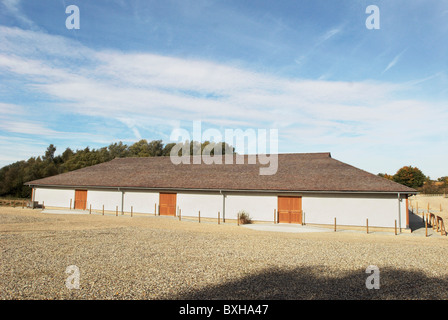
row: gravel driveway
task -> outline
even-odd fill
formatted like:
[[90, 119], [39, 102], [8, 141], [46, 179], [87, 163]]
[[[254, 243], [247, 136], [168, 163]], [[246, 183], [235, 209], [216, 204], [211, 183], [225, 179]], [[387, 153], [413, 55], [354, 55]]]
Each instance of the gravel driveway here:
[[[1, 207], [0, 212], [0, 234], [1, 254], [0, 277], [0, 299], [382, 299], [448, 299], [448, 237], [417, 237], [352, 233], [286, 233], [257, 231], [227, 223], [221, 225], [178, 220], [164, 217], [143, 216], [61, 215], [47, 214], [37, 210]], [[371, 265], [378, 266], [380, 273], [380, 289], [366, 289], [366, 268]], [[66, 273], [67, 267], [75, 265], [79, 271], [79, 289], [67, 289], [66, 281], [70, 274]]]

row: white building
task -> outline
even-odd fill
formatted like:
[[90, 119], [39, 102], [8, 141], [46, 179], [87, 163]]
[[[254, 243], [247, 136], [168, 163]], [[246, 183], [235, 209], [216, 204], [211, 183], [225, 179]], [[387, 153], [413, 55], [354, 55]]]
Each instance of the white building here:
[[255, 221], [290, 223], [301, 223], [323, 225], [332, 225], [336, 217], [338, 226], [365, 226], [367, 220], [370, 227], [403, 228], [409, 228], [408, 197], [417, 193], [415, 190], [333, 159], [329, 153], [313, 153], [311, 154], [278, 154], [278, 171], [272, 175], [259, 175], [259, 169], [264, 166], [259, 163], [251, 164], [246, 161], [242, 164], [207, 164], [203, 162], [199, 164], [173, 164], [169, 157], [131, 158], [121, 158], [105, 163], [26, 183], [33, 188], [33, 200], [51, 207], [102, 210], [129, 212], [142, 213], [176, 216], [180, 212], [183, 217], [198, 217], [199, 211], [202, 218], [217, 218], [219, 213], [221, 219], [236, 219], [239, 211], [244, 210]]

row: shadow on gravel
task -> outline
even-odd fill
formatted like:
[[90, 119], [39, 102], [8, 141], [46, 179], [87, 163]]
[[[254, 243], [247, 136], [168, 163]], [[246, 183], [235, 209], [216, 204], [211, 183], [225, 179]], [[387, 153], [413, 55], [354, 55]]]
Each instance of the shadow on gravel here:
[[258, 299], [273, 300], [285, 300], [294, 299], [298, 300], [321, 299], [335, 300], [339, 299], [362, 300], [374, 299], [379, 300], [397, 299], [401, 300], [410, 299], [429, 299], [433, 300], [448, 299], [448, 279], [442, 278], [429, 277], [421, 272], [400, 270], [391, 268], [380, 268], [380, 289], [366, 289], [366, 281], [370, 274], [365, 273], [365, 269], [356, 272], [344, 273], [336, 271], [332, 274], [328, 269], [303, 267], [283, 272], [278, 270], [268, 269], [261, 273], [249, 276], [219, 285], [207, 287], [201, 290], [192, 292], [186, 292], [170, 299], [183, 299], [192, 300], [207, 299], [212, 300], [216, 299], [229, 300], [254, 300]]

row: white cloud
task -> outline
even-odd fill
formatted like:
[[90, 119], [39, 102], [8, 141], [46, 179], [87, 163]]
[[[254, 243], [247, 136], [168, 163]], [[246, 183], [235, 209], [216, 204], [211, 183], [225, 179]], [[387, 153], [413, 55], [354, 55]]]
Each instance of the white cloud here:
[[[126, 125], [136, 139], [142, 138], [149, 127], [162, 135], [186, 121], [201, 120], [218, 127], [278, 128], [280, 136], [286, 145], [293, 149], [297, 144], [313, 148], [314, 144], [331, 147], [391, 144], [410, 144], [410, 138], [423, 145], [428, 137], [448, 135], [446, 124], [448, 111], [440, 104], [396, 97], [411, 89], [409, 83], [399, 84], [368, 81], [351, 82], [299, 79], [290, 79], [214, 62], [142, 53], [129, 53], [101, 50], [95, 51], [76, 42], [39, 32], [0, 27], [0, 39], [7, 44], [0, 48], [0, 72], [7, 72], [24, 83], [30, 89], [48, 99], [57, 101], [61, 112], [116, 120]], [[52, 137], [74, 135], [70, 133], [59, 132], [33, 122], [22, 123], [16, 119], [9, 119], [0, 125], [1, 130], [26, 134], [41, 134]], [[405, 49], [391, 61], [384, 72], [393, 67], [399, 60]], [[321, 39], [329, 39], [341, 31], [334, 28]], [[0, 109], [11, 110], [9, 104], [0, 104]], [[393, 141], [390, 137], [401, 137], [400, 141]], [[25, 50], [14, 50], [24, 45], [25, 40]]]

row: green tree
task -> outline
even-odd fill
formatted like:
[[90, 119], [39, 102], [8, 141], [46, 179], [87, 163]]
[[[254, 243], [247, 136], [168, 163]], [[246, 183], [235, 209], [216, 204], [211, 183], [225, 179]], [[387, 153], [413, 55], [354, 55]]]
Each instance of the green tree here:
[[422, 187], [426, 179], [426, 177], [422, 172], [421, 170], [415, 167], [409, 166], [405, 166], [401, 168], [397, 171], [397, 172], [393, 177], [393, 181], [404, 185], [413, 188], [417, 188]]
[[56, 147], [52, 144], [50, 144], [46, 151], [44, 157], [43, 155], [43, 159], [44, 161], [53, 162], [54, 160], [54, 156], [56, 149]]

